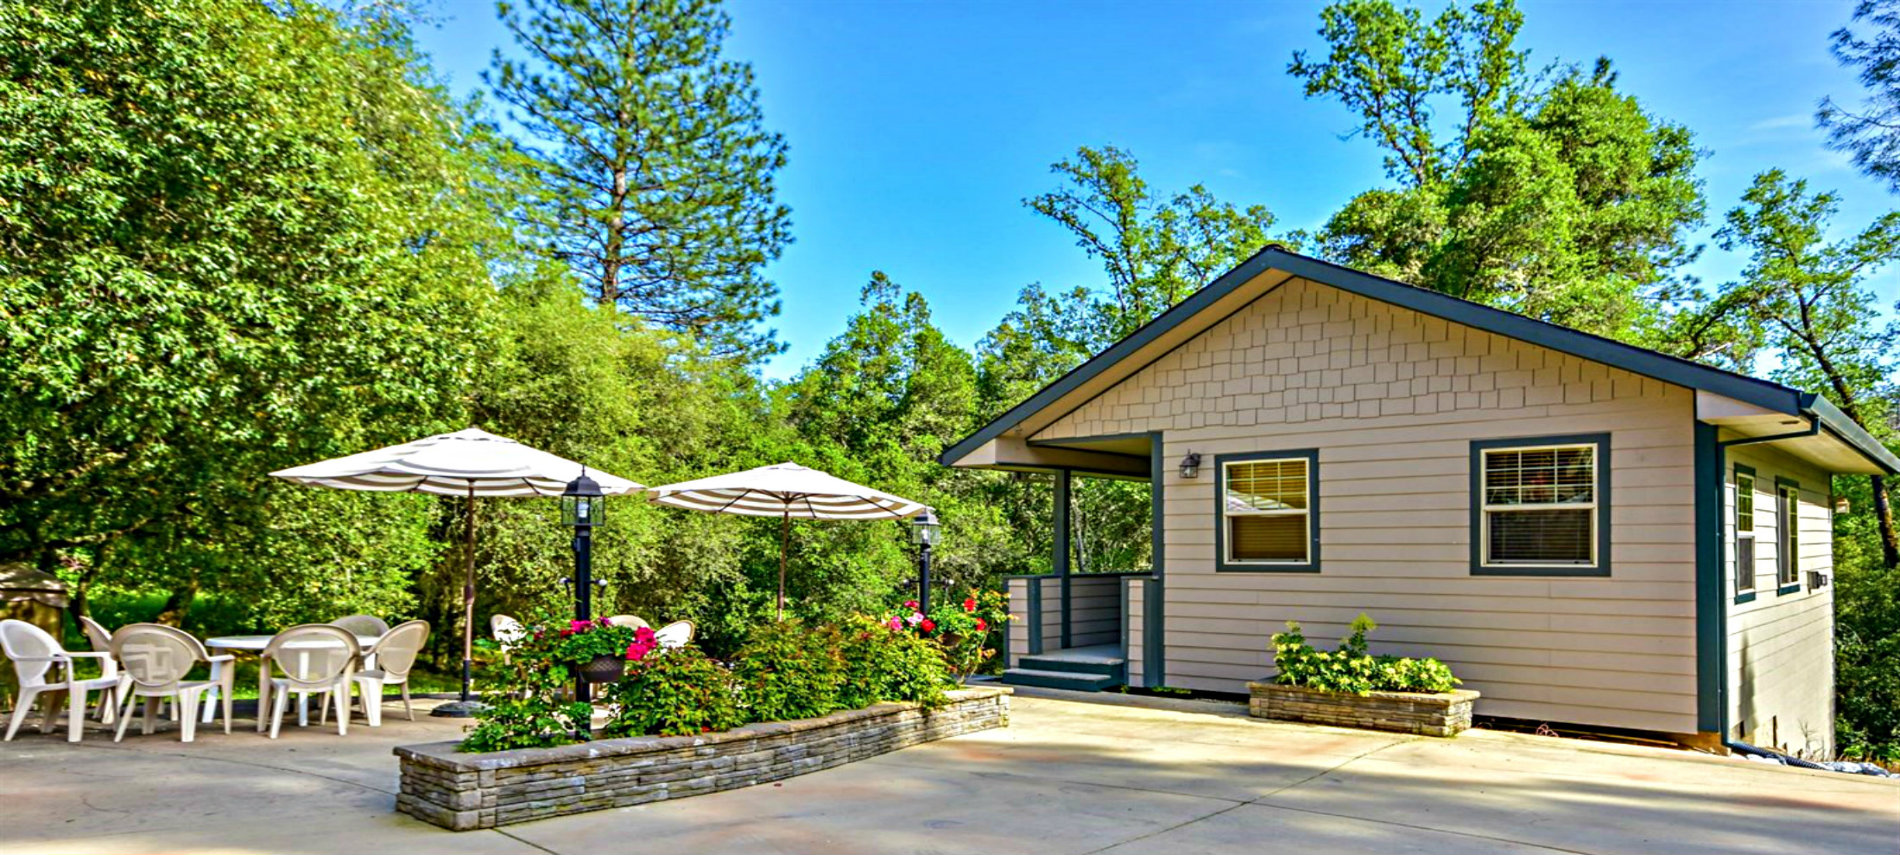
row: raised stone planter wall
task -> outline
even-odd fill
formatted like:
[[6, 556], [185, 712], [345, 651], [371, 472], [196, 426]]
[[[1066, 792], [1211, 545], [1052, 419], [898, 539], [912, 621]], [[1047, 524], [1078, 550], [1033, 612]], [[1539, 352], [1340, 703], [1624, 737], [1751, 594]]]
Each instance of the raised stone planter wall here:
[[928, 710], [914, 704], [886, 703], [811, 719], [749, 725], [725, 732], [686, 737], [641, 737], [603, 740], [567, 746], [476, 754], [457, 752], [455, 741], [397, 747], [402, 780], [396, 810], [452, 830], [468, 830], [727, 790], [792, 777], [930, 741], [1008, 725], [1008, 689], [988, 687], [953, 690], [946, 705]]
[[1402, 732], [1445, 737], [1454, 736], [1471, 726], [1474, 702], [1481, 696], [1477, 691], [1459, 690], [1443, 693], [1376, 692], [1363, 696], [1261, 682], [1248, 683], [1251, 696], [1249, 710], [1251, 715], [1269, 719]]

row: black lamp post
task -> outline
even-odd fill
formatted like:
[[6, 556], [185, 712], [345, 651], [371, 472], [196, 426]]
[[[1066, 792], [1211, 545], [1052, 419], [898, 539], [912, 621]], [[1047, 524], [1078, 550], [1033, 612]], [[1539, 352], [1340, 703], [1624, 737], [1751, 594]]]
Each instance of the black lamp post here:
[[925, 615], [929, 613], [931, 551], [940, 538], [941, 524], [932, 509], [927, 508], [912, 519], [912, 541], [920, 548], [918, 557], [920, 586], [919, 611]]
[[[573, 584], [575, 596], [575, 619], [584, 621], [592, 618], [591, 594], [593, 586], [591, 575], [591, 544], [593, 527], [604, 520], [604, 495], [598, 483], [588, 477], [584, 470], [579, 477], [568, 484], [561, 497], [563, 523], [574, 529], [572, 545], [575, 561]], [[590, 701], [590, 684], [577, 673], [576, 700], [583, 702]]]

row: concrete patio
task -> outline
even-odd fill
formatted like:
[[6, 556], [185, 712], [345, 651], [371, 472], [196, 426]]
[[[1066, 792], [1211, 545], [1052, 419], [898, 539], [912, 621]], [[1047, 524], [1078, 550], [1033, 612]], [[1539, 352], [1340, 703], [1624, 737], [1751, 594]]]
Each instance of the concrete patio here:
[[1017, 696], [1012, 727], [921, 746], [775, 785], [457, 835], [394, 814], [395, 745], [453, 737], [460, 723], [387, 714], [380, 730], [357, 726], [343, 739], [327, 728], [289, 728], [275, 743], [255, 734], [241, 715], [231, 736], [201, 728], [198, 742], [183, 746], [169, 729], [116, 744], [96, 729], [78, 746], [32, 730], [0, 748], [0, 852], [291, 852], [596, 853], [640, 849], [679, 855], [702, 852], [1258, 852], [1262, 851], [1691, 853], [1900, 852], [1900, 782], [1759, 765], [1680, 752], [1481, 731], [1441, 740], [1262, 722], [1240, 715], [1238, 706], [1177, 702], [1160, 709], [1066, 698]]

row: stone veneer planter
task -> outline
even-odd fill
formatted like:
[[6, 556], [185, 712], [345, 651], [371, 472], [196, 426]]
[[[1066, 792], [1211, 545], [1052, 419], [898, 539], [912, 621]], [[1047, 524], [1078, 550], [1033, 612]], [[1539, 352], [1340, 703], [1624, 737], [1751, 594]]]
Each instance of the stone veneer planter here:
[[1481, 696], [1478, 691], [1458, 690], [1442, 693], [1375, 692], [1364, 696], [1262, 682], [1250, 682], [1249, 714], [1261, 718], [1348, 727], [1375, 729], [1445, 737], [1455, 736], [1471, 726], [1474, 702]]
[[469, 830], [733, 789], [813, 772], [925, 742], [1008, 725], [1008, 688], [984, 687], [949, 691], [947, 704], [929, 710], [912, 703], [885, 703], [804, 720], [752, 724], [724, 732], [684, 737], [640, 737], [599, 740], [568, 746], [483, 753], [459, 753], [456, 741], [396, 747], [402, 779], [396, 810], [452, 830]]

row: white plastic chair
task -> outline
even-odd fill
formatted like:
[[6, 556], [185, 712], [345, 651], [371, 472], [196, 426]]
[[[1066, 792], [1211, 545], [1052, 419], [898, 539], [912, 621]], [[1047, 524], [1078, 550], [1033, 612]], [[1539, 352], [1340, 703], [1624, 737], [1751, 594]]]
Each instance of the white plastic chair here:
[[633, 615], [623, 615], [612, 616], [607, 619], [609, 624], [614, 626], [631, 627], [636, 629], [644, 627], [650, 627], [649, 623], [643, 619]]
[[[78, 618], [92, 652], [102, 654], [109, 659], [111, 655], [111, 633], [95, 620], [88, 616], [82, 615]], [[102, 724], [112, 724], [116, 710], [118, 693], [115, 683], [111, 702], [100, 704], [99, 716]], [[112, 664], [116, 672], [116, 661]]]
[[390, 631], [390, 626], [386, 621], [370, 615], [360, 614], [354, 614], [328, 622], [331, 625], [339, 627], [358, 636], [380, 636]]
[[662, 649], [678, 649], [684, 647], [691, 642], [695, 634], [695, 626], [689, 621], [682, 620], [671, 623], [655, 631], [655, 640]]
[[[11, 741], [41, 693], [66, 693], [68, 697], [68, 742], [81, 742], [87, 697], [91, 691], [101, 691], [101, 704], [108, 707], [113, 703], [120, 680], [116, 665], [109, 654], [65, 651], [53, 636], [37, 626], [23, 621], [9, 619], [0, 621], [0, 649], [13, 664], [20, 690], [5, 736], [5, 741]], [[77, 658], [101, 658], [104, 676], [77, 680], [73, 659]], [[55, 704], [48, 704], [43, 715], [42, 732], [51, 733], [57, 715]], [[48, 679], [56, 666], [64, 668], [64, 679]]]
[[307, 724], [307, 698], [318, 693], [327, 719], [328, 705], [334, 705], [338, 718], [338, 734], [346, 736], [349, 716], [348, 705], [352, 668], [362, 654], [355, 634], [333, 624], [306, 624], [286, 629], [272, 638], [263, 652], [264, 658], [285, 676], [272, 678], [270, 738], [278, 738], [288, 694], [298, 694], [299, 725]]
[[506, 661], [515, 647], [527, 638], [529, 632], [517, 619], [504, 614], [496, 613], [491, 616], [491, 635], [497, 642]]
[[[208, 707], [221, 696], [225, 734], [231, 733], [231, 684], [234, 673], [231, 654], [210, 655], [200, 641], [182, 630], [150, 622], [127, 625], [114, 632], [111, 641], [112, 653], [124, 671], [120, 689], [123, 702], [114, 741], [121, 741], [132, 716], [132, 708], [139, 698], [145, 698], [142, 733], [153, 734], [159, 700], [169, 698], [176, 705], [181, 731], [181, 743], [194, 741], [200, 703]], [[203, 680], [186, 680], [189, 673], [200, 661], [210, 665], [211, 678]]]
[[370, 727], [380, 726], [384, 686], [400, 685], [402, 700], [410, 721], [415, 721], [408, 682], [410, 672], [430, 633], [430, 625], [424, 620], [412, 620], [392, 628], [364, 653], [366, 661], [373, 655], [376, 667], [353, 674], [353, 679]]

